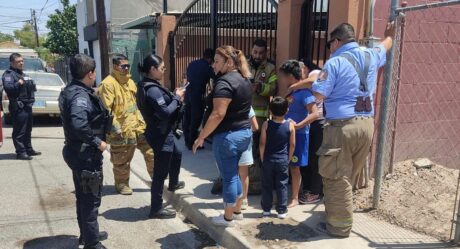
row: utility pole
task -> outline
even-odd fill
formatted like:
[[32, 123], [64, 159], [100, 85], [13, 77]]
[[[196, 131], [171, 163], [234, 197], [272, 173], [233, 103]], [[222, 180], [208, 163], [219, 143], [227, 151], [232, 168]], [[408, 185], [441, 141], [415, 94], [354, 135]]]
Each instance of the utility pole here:
[[108, 46], [107, 27], [105, 11], [105, 7], [104, 0], [96, 0], [96, 10], [97, 26], [97, 30], [100, 50], [101, 68], [101, 77], [102, 79], [106, 77], [109, 73], [109, 63]]
[[35, 10], [31, 9], [31, 22], [32, 22], [31, 24], [35, 32], [36, 43], [37, 49], [40, 45], [39, 42], [39, 38], [37, 25], [36, 14]]

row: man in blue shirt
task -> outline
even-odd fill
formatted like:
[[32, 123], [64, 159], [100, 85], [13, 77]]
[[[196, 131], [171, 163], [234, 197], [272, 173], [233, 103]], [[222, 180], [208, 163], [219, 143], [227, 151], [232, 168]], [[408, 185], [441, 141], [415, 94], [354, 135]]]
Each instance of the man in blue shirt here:
[[385, 39], [374, 48], [362, 49], [358, 46], [353, 26], [347, 23], [342, 23], [332, 30], [327, 44], [331, 52], [331, 57], [326, 63], [317, 78], [305, 80], [307, 86], [314, 82], [311, 87], [317, 99], [324, 100], [326, 123], [324, 127], [324, 135], [322, 144], [317, 153], [319, 157], [319, 172], [323, 178], [324, 190], [324, 201], [326, 213], [326, 222], [318, 225], [317, 230], [336, 237], [348, 237], [352, 228], [352, 215], [353, 211], [352, 188], [359, 174], [365, 165], [367, 156], [371, 145], [374, 128], [374, 115], [373, 98], [375, 93], [378, 71], [386, 62], [386, 52], [392, 47], [394, 30], [393, 25], [388, 25], [385, 34]]
[[198, 135], [199, 130], [203, 117], [205, 107], [204, 102], [204, 96], [207, 84], [214, 75], [211, 66], [214, 56], [214, 50], [207, 48], [203, 53], [203, 58], [193, 61], [188, 65], [187, 72], [187, 80], [189, 84], [186, 89], [185, 98], [185, 111], [183, 119], [183, 126], [185, 145], [191, 150], [192, 146]]

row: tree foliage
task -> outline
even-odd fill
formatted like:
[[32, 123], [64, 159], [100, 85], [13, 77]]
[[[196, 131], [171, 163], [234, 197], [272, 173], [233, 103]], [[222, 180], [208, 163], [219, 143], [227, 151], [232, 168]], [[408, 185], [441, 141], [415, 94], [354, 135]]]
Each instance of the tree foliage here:
[[[20, 41], [20, 45], [25, 47], [34, 49], [37, 47], [36, 44], [36, 40], [35, 33], [31, 24], [27, 23], [25, 23], [22, 29], [14, 31], [14, 36]], [[44, 37], [39, 37], [39, 41], [41, 45], [42, 44], [46, 41]]]
[[0, 32], [0, 43], [3, 42], [10, 41], [14, 41], [14, 37], [12, 35], [3, 33]]
[[49, 50], [53, 53], [70, 56], [78, 53], [77, 29], [76, 6], [74, 5], [69, 5], [69, 0], [61, 0], [64, 7], [63, 11], [57, 10], [55, 14], [49, 15], [49, 19], [46, 26], [50, 31], [48, 34], [45, 45]]

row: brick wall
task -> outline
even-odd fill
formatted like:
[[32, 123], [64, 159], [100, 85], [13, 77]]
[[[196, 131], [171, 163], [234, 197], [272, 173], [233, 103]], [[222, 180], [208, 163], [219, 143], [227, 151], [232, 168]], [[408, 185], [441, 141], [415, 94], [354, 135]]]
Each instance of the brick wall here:
[[[402, 58], [397, 109], [394, 148], [394, 162], [413, 158], [426, 157], [440, 164], [454, 168], [460, 168], [460, 4], [458, 5], [412, 12], [408, 12], [406, 16], [406, 25], [402, 45]], [[382, 34], [388, 13], [389, 0], [377, 1], [375, 18], [376, 34]], [[425, 0], [419, 1], [408, 1], [408, 6], [430, 2]]]

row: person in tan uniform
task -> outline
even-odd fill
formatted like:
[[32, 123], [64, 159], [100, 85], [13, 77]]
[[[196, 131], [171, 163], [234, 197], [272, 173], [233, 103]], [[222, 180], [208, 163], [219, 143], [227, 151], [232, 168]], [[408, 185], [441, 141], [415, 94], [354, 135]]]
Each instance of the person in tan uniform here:
[[[254, 41], [249, 60], [249, 64], [251, 73], [251, 80], [253, 92], [252, 102], [252, 106], [254, 110], [256, 119], [259, 127], [268, 119], [269, 114], [269, 110], [268, 110], [271, 97], [275, 95], [277, 91], [277, 81], [276, 68], [274, 64], [268, 61], [267, 57], [268, 51], [267, 42], [261, 38]], [[249, 175], [249, 184], [248, 192], [251, 194], [257, 194], [261, 193], [260, 162], [259, 150], [258, 149], [259, 145], [260, 131], [254, 133], [253, 140], [253, 150], [254, 156], [253, 156], [256, 167], [244, 167], [240, 169], [247, 172], [239, 172], [243, 175]]]
[[149, 175], [152, 177], [154, 164], [153, 157], [153, 150], [148, 144], [143, 134], [145, 129], [146, 125], [138, 108], [136, 102], [136, 98], [137, 86], [130, 77], [129, 70], [130, 66], [127, 57], [121, 54], [115, 54], [112, 59], [113, 67], [112, 73], [103, 80], [98, 90], [98, 94], [106, 108], [114, 115], [112, 130], [107, 137], [107, 141], [111, 146], [111, 161], [113, 165], [113, 170], [115, 182], [115, 186], [118, 193], [125, 195], [129, 195], [133, 192], [129, 185], [130, 169], [130, 164], [136, 148], [140, 150], [144, 157]]

